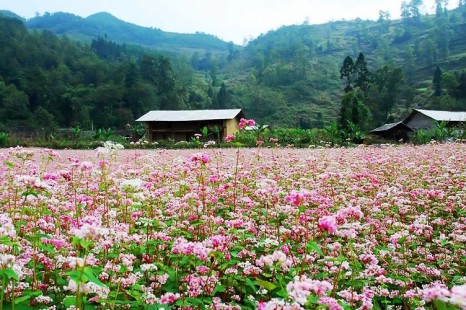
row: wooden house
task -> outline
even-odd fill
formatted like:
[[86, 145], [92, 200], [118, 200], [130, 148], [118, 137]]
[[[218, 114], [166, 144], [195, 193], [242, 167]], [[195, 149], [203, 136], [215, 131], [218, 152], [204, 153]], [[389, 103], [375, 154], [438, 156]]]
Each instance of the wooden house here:
[[439, 111], [435, 110], [413, 109], [413, 111], [402, 121], [395, 123], [386, 124], [370, 131], [370, 134], [384, 138], [398, 140], [402, 139], [405, 141], [418, 130], [426, 130], [424, 131], [435, 129], [436, 123], [445, 122], [447, 127], [452, 128], [458, 128], [458, 130], [464, 130], [466, 127], [466, 112]]
[[435, 128], [435, 122], [440, 122], [444, 121], [447, 123], [447, 127], [458, 127], [466, 125], [466, 112], [461, 112], [443, 111], [433, 110], [413, 109], [409, 116], [402, 122], [414, 131], [421, 130], [429, 130]]
[[177, 111], [159, 110], [150, 111], [135, 121], [140, 122], [145, 122], [146, 138], [149, 142], [171, 139], [175, 141], [189, 141], [193, 138], [195, 134], [201, 133], [203, 128], [207, 127], [210, 133], [217, 132], [220, 138], [236, 133], [239, 129], [238, 127], [240, 119], [245, 117], [241, 109], [220, 109], [218, 110], [181, 110]]

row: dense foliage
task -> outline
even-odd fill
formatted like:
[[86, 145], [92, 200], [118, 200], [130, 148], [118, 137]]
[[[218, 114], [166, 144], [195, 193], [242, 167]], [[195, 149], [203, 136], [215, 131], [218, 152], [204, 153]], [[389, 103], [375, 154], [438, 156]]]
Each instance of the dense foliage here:
[[[46, 14], [26, 21], [27, 27], [17, 19], [1, 17], [0, 42], [3, 47], [0, 52], [0, 130], [33, 128], [47, 135], [57, 128], [79, 127], [88, 130], [99, 128], [123, 128], [151, 109], [243, 108], [247, 116], [274, 127], [291, 127], [304, 129], [323, 128], [337, 121], [341, 130], [363, 132], [387, 122], [404, 118], [412, 107], [451, 110], [466, 110], [466, 56], [465, 52], [466, 6], [463, 2], [453, 11], [444, 10], [445, 1], [436, 1], [436, 15], [425, 16], [419, 15], [419, 1], [404, 2], [401, 20], [391, 20], [388, 13], [381, 11], [379, 21], [341, 21], [318, 25], [303, 24], [283, 27], [260, 36], [243, 47], [223, 42], [206, 35], [180, 36], [125, 23], [103, 12], [84, 19], [67, 13]], [[148, 41], [155, 43], [148, 50]]]
[[33, 128], [53, 132], [57, 127], [106, 128], [124, 128], [127, 123], [133, 124], [134, 119], [152, 109], [174, 109], [200, 107], [213, 101], [207, 94], [211, 85], [205, 77], [196, 75], [193, 69], [178, 58], [169, 59], [167, 56], [129, 46], [119, 45], [100, 37], [95, 39], [90, 46], [79, 44], [66, 37], [58, 37], [49, 31], [29, 32], [19, 20], [7, 18], [0, 18], [0, 40], [2, 48], [0, 54], [0, 130], [22, 129], [18, 127]]

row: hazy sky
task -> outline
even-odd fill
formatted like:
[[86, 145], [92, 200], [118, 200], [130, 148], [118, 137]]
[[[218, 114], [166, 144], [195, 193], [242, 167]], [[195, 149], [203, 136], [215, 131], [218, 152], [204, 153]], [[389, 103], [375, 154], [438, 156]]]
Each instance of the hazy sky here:
[[[333, 20], [351, 20], [359, 17], [363, 19], [377, 19], [380, 10], [389, 11], [393, 20], [399, 18], [400, 9], [402, 0], [0, 0], [0, 9], [10, 10], [25, 18], [35, 17], [36, 13], [41, 15], [46, 12], [52, 13], [60, 11], [72, 13], [84, 17], [99, 12], [106, 11], [120, 19], [143, 26], [158, 28], [165, 31], [185, 33], [203, 32], [214, 35], [224, 40], [240, 44], [246, 39], [250, 39], [284, 25], [301, 24], [306, 20], [311, 24], [318, 24]], [[423, 12], [434, 12], [433, 6], [434, 0], [424, 0]], [[450, 7], [456, 7], [459, 0], [450, 0]]]

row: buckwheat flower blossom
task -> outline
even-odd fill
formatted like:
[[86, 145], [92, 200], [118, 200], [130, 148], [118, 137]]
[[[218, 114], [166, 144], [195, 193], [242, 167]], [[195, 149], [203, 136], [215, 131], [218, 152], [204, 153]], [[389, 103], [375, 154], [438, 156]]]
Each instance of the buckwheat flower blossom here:
[[344, 308], [340, 305], [339, 305], [337, 300], [335, 298], [329, 297], [320, 297], [318, 301], [319, 304], [322, 304], [327, 306], [329, 310], [343, 310]]
[[162, 285], [164, 285], [167, 281], [169, 277], [169, 274], [165, 273], [166, 274], [157, 275], [156, 278], [157, 282], [161, 284]]
[[199, 242], [191, 242], [181, 237], [175, 240], [172, 249], [172, 253], [176, 254], [191, 255], [197, 256], [199, 259], [204, 261], [208, 259], [208, 254], [213, 250], [210, 248], [206, 247], [203, 243]]
[[12, 268], [15, 262], [16, 258], [14, 255], [8, 254], [4, 254], [0, 253], [0, 269]]
[[306, 197], [308, 193], [308, 191], [301, 190], [299, 191], [293, 190], [286, 196], [285, 197], [285, 201], [286, 201], [294, 206], [299, 206], [303, 204], [306, 200]]
[[54, 300], [51, 297], [42, 295], [40, 295], [36, 297], [30, 302], [33, 304], [37, 303], [40, 304], [44, 304], [46, 305], [52, 302]]
[[209, 140], [211, 141], [207, 141], [204, 145], [203, 147], [206, 148], [210, 147], [208, 146], [213, 146], [217, 143], [213, 140]]
[[207, 154], [203, 153], [199, 153], [192, 155], [190, 159], [193, 162], [199, 163], [206, 164], [209, 162], [209, 156]]
[[140, 267], [143, 272], [150, 271], [156, 271], [158, 269], [156, 265], [154, 264], [141, 264]]
[[[147, 291], [143, 293], [140, 298], [145, 303], [143, 304], [150, 305], [155, 304], [158, 302], [158, 298], [151, 292]], [[160, 309], [159, 306], [158, 309]]]
[[86, 238], [94, 240], [98, 239], [101, 235], [104, 235], [107, 230], [89, 223], [85, 223], [79, 228], [71, 228], [70, 230], [70, 234], [79, 238], [82, 239]]
[[331, 215], [333, 216], [324, 216], [319, 219], [318, 224], [318, 228], [327, 232], [332, 233], [336, 232], [338, 228], [337, 224], [337, 220], [335, 216]]
[[233, 135], [227, 135], [223, 140], [223, 141], [228, 143], [229, 142], [233, 141], [235, 138], [235, 136]]
[[299, 310], [304, 309], [299, 303], [295, 302], [291, 303], [291, 304], [286, 302], [286, 301], [275, 298], [272, 298], [271, 300], [267, 302], [263, 302], [263, 301], [259, 302], [257, 309], [260, 310]]
[[12, 221], [8, 214], [4, 213], [0, 213], [0, 237], [7, 237], [13, 240], [16, 236], [16, 231]]
[[288, 296], [294, 300], [301, 305], [305, 305], [307, 298], [311, 293], [320, 296], [325, 296], [327, 291], [331, 290], [333, 287], [331, 283], [327, 281], [323, 281], [308, 279], [307, 276], [296, 276], [293, 282], [288, 283], [286, 287], [287, 293], [288, 291]]
[[248, 126], [251, 127], [252, 127], [256, 126], [256, 122], [252, 119], [247, 119], [243, 118], [239, 120], [238, 128], [241, 129], [243, 129]]
[[133, 179], [129, 179], [122, 181], [120, 185], [120, 189], [124, 189], [122, 190], [129, 189], [139, 189], [143, 186], [143, 182], [141, 179], [137, 178]]
[[92, 170], [93, 166], [94, 167], [93, 163], [92, 163], [88, 161], [84, 161], [80, 163], [80, 170], [84, 171], [88, 171]]
[[162, 304], [172, 304], [177, 300], [181, 298], [181, 295], [178, 293], [174, 293], [168, 292], [166, 293], [160, 297], [160, 301], [158, 301]]
[[462, 284], [464, 285], [456, 286], [452, 287], [451, 292], [451, 294], [448, 300], [450, 303], [458, 306], [462, 309], [466, 309], [466, 284]]
[[100, 286], [92, 282], [84, 283], [80, 283], [79, 285], [72, 279], [70, 279], [67, 286], [64, 286], [64, 289], [69, 291], [75, 294], [78, 290], [82, 293], [87, 295], [88, 294], [95, 294], [100, 298], [105, 299], [107, 298], [110, 291], [108, 287], [104, 286]]
[[271, 255], [263, 255], [258, 259], [256, 261], [256, 265], [260, 267], [264, 267], [273, 265], [275, 263], [279, 264], [283, 271], [287, 271], [293, 265], [293, 261], [286, 256], [286, 254], [279, 250], [277, 250]]

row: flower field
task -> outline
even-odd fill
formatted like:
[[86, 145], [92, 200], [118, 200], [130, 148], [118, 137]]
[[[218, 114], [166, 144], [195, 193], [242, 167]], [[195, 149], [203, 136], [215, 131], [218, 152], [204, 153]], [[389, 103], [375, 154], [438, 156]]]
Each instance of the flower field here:
[[93, 151], [61, 151], [15, 148], [0, 150], [0, 309], [358, 309], [466, 309], [466, 144], [451, 143], [416, 146], [311, 149], [261, 148], [257, 149], [145, 150], [121, 150], [111, 144]]

